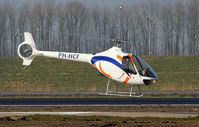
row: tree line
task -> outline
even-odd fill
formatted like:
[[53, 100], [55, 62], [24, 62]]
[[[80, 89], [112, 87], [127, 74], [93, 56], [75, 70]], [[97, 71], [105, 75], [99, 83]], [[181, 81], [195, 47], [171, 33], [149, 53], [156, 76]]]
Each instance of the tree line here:
[[18, 6], [13, 5], [10, 1], [5, 1], [0, 3], [0, 57], [17, 57], [17, 46], [24, 40], [23, 35], [25, 31], [32, 33], [38, 50], [44, 50], [77, 52], [89, 53], [102, 51], [108, 49], [113, 45], [109, 39], [118, 39], [129, 42], [122, 45], [123, 50], [138, 55], [152, 56], [161, 55], [199, 55], [199, 0], [192, 0], [185, 2], [178, 1], [172, 2], [159, 3], [156, 1], [150, 1], [133, 5], [118, 5], [118, 7], [113, 8], [94, 6], [88, 6], [79, 1], [75, 1], [64, 3], [57, 3], [54, 1], [44, 0], [46, 1], [39, 1], [31, 3], [25, 2]]

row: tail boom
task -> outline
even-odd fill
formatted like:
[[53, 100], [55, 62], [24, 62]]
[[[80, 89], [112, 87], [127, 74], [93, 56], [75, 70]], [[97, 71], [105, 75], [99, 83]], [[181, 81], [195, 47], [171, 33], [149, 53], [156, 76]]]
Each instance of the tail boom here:
[[36, 57], [34, 56], [44, 56], [54, 58], [69, 60], [75, 61], [84, 62], [90, 63], [90, 60], [92, 56], [92, 54], [75, 53], [65, 52], [60, 52], [44, 51], [40, 51], [36, 49], [35, 43], [31, 34], [27, 32], [25, 32], [24, 35], [24, 42], [21, 43], [18, 47], [18, 54], [23, 60], [23, 65], [27, 66], [31, 64], [32, 60]]
[[92, 56], [92, 54], [75, 53], [65, 52], [59, 52], [43, 51], [36, 51], [38, 52], [32, 55], [39, 56], [44, 56], [54, 58], [69, 60], [73, 61], [86, 62], [86, 63], [90, 62], [90, 60]]

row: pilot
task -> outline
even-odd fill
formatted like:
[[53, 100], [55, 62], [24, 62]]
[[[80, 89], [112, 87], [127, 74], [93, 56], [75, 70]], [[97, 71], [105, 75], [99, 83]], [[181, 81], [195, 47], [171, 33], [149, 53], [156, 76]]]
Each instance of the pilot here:
[[147, 69], [143, 69], [142, 71], [142, 75], [145, 76], [146, 74]]

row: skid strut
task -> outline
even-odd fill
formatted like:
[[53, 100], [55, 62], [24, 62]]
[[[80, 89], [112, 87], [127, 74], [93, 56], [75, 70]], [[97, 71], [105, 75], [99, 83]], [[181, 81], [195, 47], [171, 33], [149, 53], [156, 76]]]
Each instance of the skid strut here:
[[109, 79], [107, 84], [106, 95], [108, 95], [110, 83], [110, 79]]
[[115, 91], [109, 91], [110, 83], [110, 79], [108, 79], [106, 91], [105, 95], [120, 96], [125, 96], [136, 97], [140, 97], [144, 95], [141, 93], [140, 85], [138, 85], [138, 91], [136, 92], [134, 92], [134, 86], [132, 85], [130, 85], [130, 92], [118, 92], [117, 88], [117, 84], [115, 81]]
[[132, 96], [133, 88], [135, 87], [131, 86], [130, 91], [130, 95], [128, 96]]

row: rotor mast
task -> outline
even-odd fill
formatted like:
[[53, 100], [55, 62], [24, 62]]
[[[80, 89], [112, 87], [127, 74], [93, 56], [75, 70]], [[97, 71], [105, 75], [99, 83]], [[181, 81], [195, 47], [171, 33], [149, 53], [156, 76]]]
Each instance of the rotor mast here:
[[121, 43], [125, 43], [127, 41], [124, 41], [116, 39], [111, 39], [110, 41], [112, 42], [115, 47], [119, 47], [120, 48], [121, 47]]

